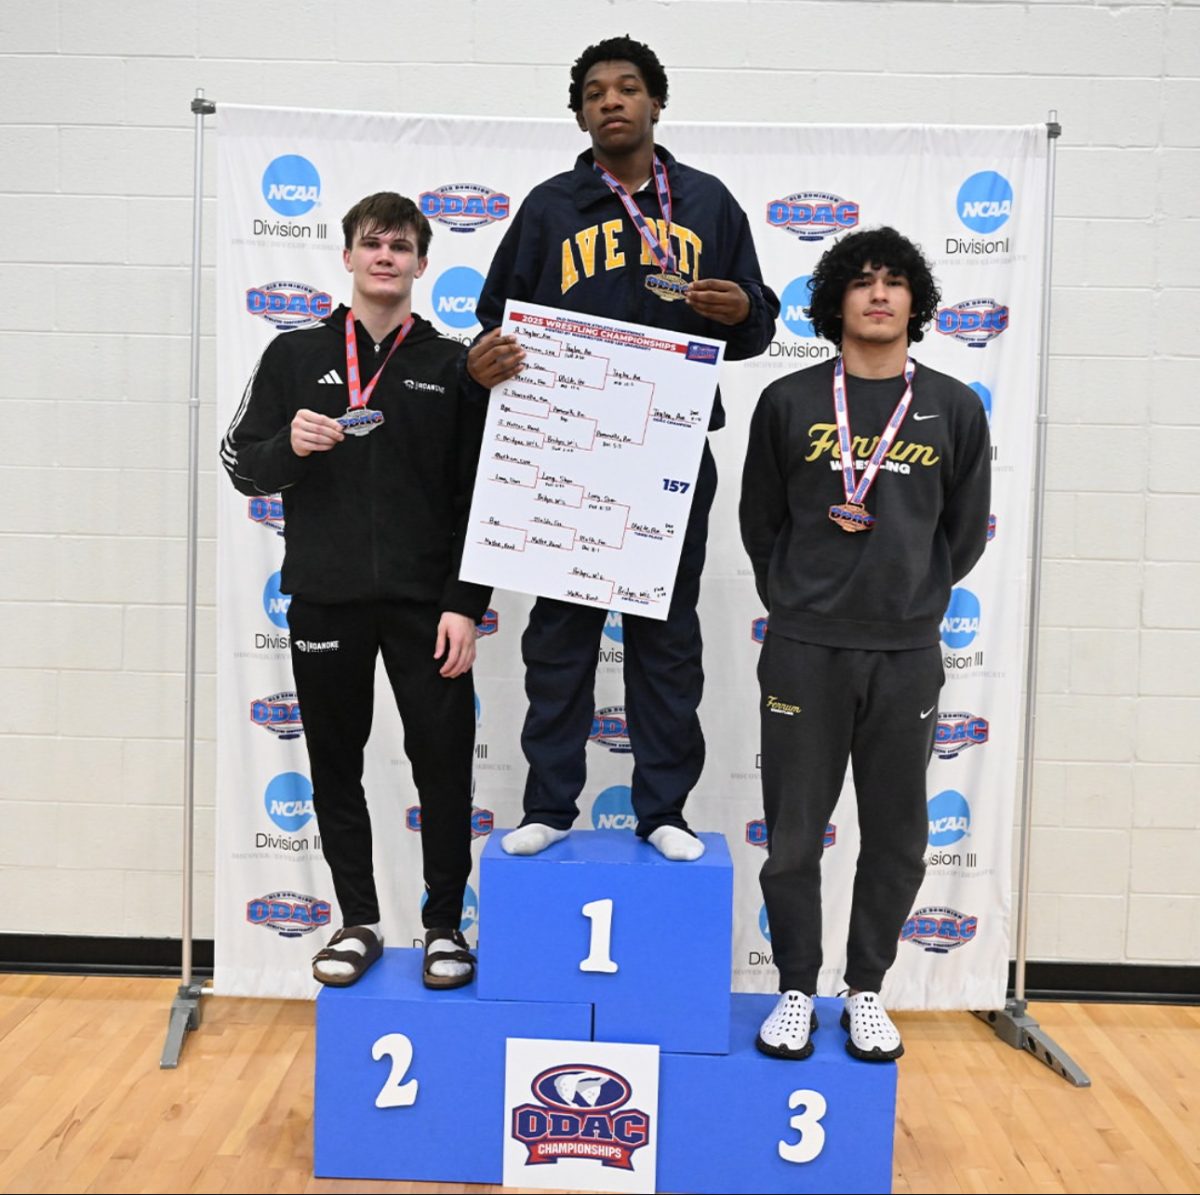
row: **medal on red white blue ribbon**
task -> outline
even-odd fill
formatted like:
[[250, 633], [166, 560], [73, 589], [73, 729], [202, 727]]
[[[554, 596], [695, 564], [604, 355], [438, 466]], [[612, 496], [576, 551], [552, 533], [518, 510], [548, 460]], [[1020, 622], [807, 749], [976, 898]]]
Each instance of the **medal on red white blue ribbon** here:
[[359, 436], [366, 435], [384, 422], [383, 412], [368, 407], [370, 397], [386, 366], [413, 326], [414, 319], [410, 316], [399, 329], [390, 350], [369, 384], [363, 389], [361, 384], [354, 316], [352, 311], [347, 311], [345, 326], [347, 383], [351, 403], [345, 414], [335, 419], [346, 435]]
[[845, 500], [829, 507], [829, 518], [845, 532], [869, 531], [877, 521], [864, 506], [865, 498], [894, 442], [912, 401], [915, 362], [907, 357], [904, 371], [905, 389], [884, 430], [861, 476], [856, 483], [843, 359], [839, 356], [835, 364], [833, 379], [833, 395], [838, 435]]
[[670, 249], [669, 232], [672, 225], [672, 201], [667, 170], [657, 155], [653, 157], [653, 173], [660, 210], [668, 232], [667, 246], [663, 245], [648, 221], [618, 179], [600, 165], [593, 162], [593, 167], [621, 202], [660, 268], [660, 273], [648, 275], [645, 280], [645, 287], [663, 301], [676, 301], [685, 297], [689, 283], [678, 273], [678, 264]]

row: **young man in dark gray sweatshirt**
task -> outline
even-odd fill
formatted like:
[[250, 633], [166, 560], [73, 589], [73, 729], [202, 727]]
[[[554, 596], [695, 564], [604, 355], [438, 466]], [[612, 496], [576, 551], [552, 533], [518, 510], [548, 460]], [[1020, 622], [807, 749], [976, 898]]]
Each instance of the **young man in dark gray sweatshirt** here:
[[877, 995], [922, 880], [927, 842], [926, 771], [932, 748], [943, 672], [938, 630], [954, 584], [969, 572], [985, 548], [990, 500], [990, 446], [986, 413], [976, 394], [961, 382], [913, 361], [908, 350], [934, 316], [941, 295], [919, 248], [891, 228], [881, 228], [845, 236], [822, 257], [813, 276], [811, 317], [817, 333], [840, 347], [840, 357], [779, 379], [763, 392], [752, 420], [740, 505], [741, 533], [770, 622], [760, 662], [762, 773], [769, 850], [761, 879], [782, 995], [758, 1033], [759, 1049], [784, 1058], [807, 1058], [816, 1021], [812, 1001], [822, 960], [820, 871], [824, 832], [851, 762], [862, 835], [851, 912], [845, 980], [849, 993], [842, 1019], [851, 1055], [880, 1062], [901, 1056], [904, 1046]]

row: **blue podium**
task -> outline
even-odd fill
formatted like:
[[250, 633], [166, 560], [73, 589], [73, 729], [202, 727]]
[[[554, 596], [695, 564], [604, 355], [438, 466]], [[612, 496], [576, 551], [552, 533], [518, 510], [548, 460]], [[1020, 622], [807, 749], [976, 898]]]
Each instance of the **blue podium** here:
[[511, 1037], [589, 1040], [592, 1012], [588, 1004], [481, 1001], [473, 986], [446, 992], [430, 992], [421, 984], [422, 950], [390, 948], [359, 982], [347, 988], [323, 988], [317, 999], [314, 1171], [317, 1176], [500, 1184], [502, 1180], [504, 1081], [506, 1041]]
[[480, 999], [583, 1002], [594, 1005], [594, 1040], [654, 1044], [667, 1051], [721, 1054], [729, 1050], [733, 867], [723, 835], [701, 834], [707, 852], [698, 861], [683, 863], [666, 861], [655, 849], [625, 830], [578, 831], [534, 857], [512, 857], [501, 849], [502, 830], [492, 835], [481, 857], [479, 992]]
[[897, 1070], [896, 1063], [867, 1063], [853, 1059], [845, 1050], [846, 1033], [838, 1026], [843, 1001], [818, 998], [814, 1054], [800, 1063], [763, 1056], [753, 1045], [759, 1026], [775, 1003], [776, 996], [735, 994], [732, 999], [732, 1052], [726, 1057], [663, 1053], [660, 1064], [660, 1106], [663, 1110], [658, 1139], [657, 1190], [703, 1194], [738, 1191], [773, 1192], [877, 1192], [890, 1190]]
[[[354, 987], [322, 990], [317, 1003], [314, 1173], [323, 1177], [502, 1183], [505, 1148], [521, 1137], [506, 1113], [506, 1042], [514, 1037], [564, 1042], [561, 1055], [529, 1087], [517, 1068], [508, 1080], [543, 1118], [560, 1155], [590, 1158], [570, 1186], [611, 1190], [613, 1166], [589, 1154], [615, 1151], [624, 1117], [641, 1115], [639, 1090], [598, 1059], [582, 1063], [577, 1042], [618, 1042], [659, 1045], [657, 1114], [648, 1125], [657, 1148], [657, 1171], [640, 1174], [641, 1189], [682, 1192], [887, 1192], [891, 1187], [897, 1065], [863, 1063], [846, 1054], [840, 1000], [819, 999], [815, 1054], [801, 1063], [766, 1057], [753, 1046], [759, 1025], [776, 1001], [773, 995], [730, 995], [733, 867], [723, 836], [703, 833], [707, 854], [693, 863], [671, 863], [627, 831], [579, 831], [535, 857], [509, 857], [495, 832], [481, 856], [478, 979], [457, 991], [426, 991], [421, 982], [421, 950], [390, 950]], [[519, 1166], [519, 1186], [547, 1184], [549, 1166]]]

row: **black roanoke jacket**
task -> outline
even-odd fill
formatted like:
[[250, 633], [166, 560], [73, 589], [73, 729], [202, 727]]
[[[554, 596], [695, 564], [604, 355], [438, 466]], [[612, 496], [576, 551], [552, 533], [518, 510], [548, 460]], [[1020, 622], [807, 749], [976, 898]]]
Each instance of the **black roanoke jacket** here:
[[[458, 378], [462, 345], [442, 337], [420, 316], [376, 385], [368, 406], [382, 412], [386, 421], [365, 436], [349, 436], [331, 450], [299, 458], [290, 447], [290, 421], [301, 407], [337, 418], [348, 408], [343, 304], [317, 326], [280, 334], [263, 352], [221, 446], [221, 459], [237, 490], [248, 495], [281, 493], [285, 512], [285, 556], [280, 584], [283, 592], [317, 603], [404, 599], [437, 603], [440, 609], [479, 619], [487, 608], [491, 589], [457, 580], [483, 426], [484, 407], [462, 396]], [[359, 358], [364, 388], [390, 350], [394, 333], [377, 347], [361, 324], [357, 324]]]

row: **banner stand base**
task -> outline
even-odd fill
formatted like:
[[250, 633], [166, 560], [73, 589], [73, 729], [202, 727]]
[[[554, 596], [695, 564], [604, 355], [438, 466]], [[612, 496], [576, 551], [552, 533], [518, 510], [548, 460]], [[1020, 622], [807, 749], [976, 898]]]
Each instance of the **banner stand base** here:
[[1070, 1058], [1027, 1012], [1026, 1001], [1013, 998], [1009, 1000], [1003, 1010], [976, 1011], [972, 1014], [989, 1024], [1001, 1040], [1012, 1047], [1032, 1055], [1072, 1085], [1078, 1087], [1091, 1087], [1091, 1080], [1081, 1067]]
[[203, 990], [202, 986], [191, 984], [180, 984], [171, 1006], [167, 1033], [160, 1062], [160, 1069], [175, 1069], [178, 1065], [186, 1033], [199, 1027], [201, 1020], [201, 1001]]

